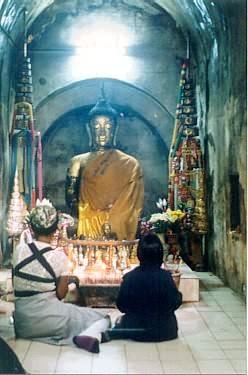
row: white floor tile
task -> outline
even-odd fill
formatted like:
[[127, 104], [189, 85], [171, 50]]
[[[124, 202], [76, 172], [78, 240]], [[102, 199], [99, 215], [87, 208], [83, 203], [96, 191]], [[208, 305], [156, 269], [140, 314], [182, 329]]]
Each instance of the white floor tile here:
[[61, 347], [60, 355], [59, 356], [56, 367], [56, 373], [61, 374], [88, 374], [91, 372], [92, 366], [93, 354], [90, 353], [82, 349], [69, 347]]
[[128, 369], [128, 374], [151, 374], [149, 375], [156, 374], [161, 374], [163, 373], [163, 369], [161, 363], [158, 361], [149, 361], [144, 360], [140, 361], [128, 361], [127, 365]]
[[221, 307], [214, 298], [214, 297], [209, 294], [209, 292], [201, 292], [200, 299], [200, 301], [195, 303], [194, 302], [194, 307], [195, 307], [197, 311], [222, 311], [222, 309]]
[[103, 359], [99, 358], [96, 357], [98, 356], [94, 356], [93, 359], [91, 374], [126, 374], [127, 372], [127, 361], [123, 358], [113, 358], [113, 360], [110, 356]]
[[242, 324], [238, 324], [237, 327], [243, 336], [246, 337], [247, 335], [247, 326]]
[[221, 359], [225, 359], [227, 358], [223, 350], [219, 349], [202, 349], [204, 348], [196, 349], [195, 347], [193, 348], [192, 349], [193, 356], [197, 361], [202, 360], [212, 360]]
[[20, 360], [22, 363], [30, 347], [31, 343], [31, 341], [29, 340], [19, 339], [17, 340], [9, 340], [8, 343], [9, 345], [14, 351]]
[[176, 349], [169, 348], [171, 349], [163, 348], [159, 348], [159, 354], [161, 361], [166, 361], [166, 359], [175, 360], [175, 361], [179, 360], [186, 361], [193, 361], [194, 359], [192, 355], [192, 352], [187, 345], [183, 348], [174, 348]]
[[121, 356], [125, 357], [126, 354], [125, 349], [125, 344], [122, 344], [116, 345], [116, 342], [118, 342], [118, 340], [114, 341], [112, 341], [108, 343], [102, 344], [100, 346], [100, 353], [97, 355], [101, 357], [108, 355], [106, 356], [111, 356], [111, 358], [115, 357], [116, 356]]
[[242, 317], [245, 319], [247, 318], [246, 309], [245, 312], [242, 308], [242, 310], [238, 309], [240, 310], [232, 311], [225, 311], [228, 316], [233, 319], [236, 318], [241, 318], [239, 317], [243, 318]]
[[56, 366], [57, 360], [59, 356], [60, 350], [59, 346], [50, 345], [37, 342], [32, 342], [23, 362], [23, 365], [27, 372], [36, 374], [39, 373], [47, 374], [51, 374], [55, 373]]
[[197, 362], [201, 372], [201, 374], [208, 374], [206, 375], [213, 374], [226, 374], [224, 375], [234, 374], [236, 373], [229, 360], [201, 360]]
[[213, 300], [214, 298], [210, 293], [209, 291], [200, 291], [200, 301], [204, 300], [208, 300], [209, 299]]
[[235, 303], [233, 304], [229, 304], [228, 302], [225, 304], [221, 304], [222, 309], [228, 314], [229, 312], [232, 313], [236, 313], [234, 312], [241, 313], [245, 313], [246, 311], [245, 305], [240, 304], [240, 305]]
[[217, 340], [241, 340], [245, 337], [244, 336], [238, 329], [231, 329], [228, 327], [216, 330], [218, 329], [212, 331], [212, 332], [214, 336]]
[[222, 340], [218, 341], [219, 346], [223, 349], [242, 349], [246, 350], [247, 344], [245, 340], [229, 340], [221, 341]]
[[159, 353], [155, 343], [131, 343], [131, 342], [126, 345], [126, 349], [127, 359], [128, 361], [139, 360], [143, 360], [150, 361], [148, 360], [154, 361], [159, 360]]
[[202, 303], [202, 304], [197, 306], [197, 305], [195, 306], [196, 308], [199, 312], [204, 311], [215, 312], [222, 311], [222, 309], [217, 303], [215, 304]]
[[196, 310], [195, 306], [186, 308], [184, 307], [184, 303], [180, 309], [176, 311], [176, 315], [179, 320], [186, 321], [188, 320], [192, 322], [193, 321], [196, 319], [197, 319], [201, 318], [200, 313]]
[[242, 316], [238, 317], [231, 317], [232, 320], [235, 325], [241, 325], [245, 326], [246, 324], [246, 316]]
[[208, 332], [209, 330], [209, 329], [206, 323], [201, 319], [197, 319], [197, 320], [191, 322], [189, 321], [183, 322], [179, 322], [181, 330], [183, 334], [184, 335], [188, 333], [192, 334], [203, 333], [201, 334]]
[[162, 363], [163, 369], [165, 374], [200, 374], [199, 368], [197, 364], [194, 360], [187, 360], [189, 361], [181, 360], [174, 360], [168, 359], [164, 361], [162, 361]]
[[231, 360], [231, 363], [237, 374], [247, 374], [247, 362], [244, 360]]
[[201, 332], [196, 332], [196, 334], [193, 330], [193, 332], [184, 332], [184, 336], [186, 340], [187, 341], [191, 341], [189, 342], [196, 341], [210, 341], [214, 339], [214, 335], [208, 330], [203, 333]]
[[183, 348], [187, 347], [187, 342], [185, 338], [183, 337], [178, 337], [177, 339], [168, 341], [160, 342], [156, 344], [159, 350], [160, 349], [170, 349]]
[[209, 340], [197, 340], [193, 339], [191, 340], [187, 340], [187, 342], [192, 351], [194, 349], [199, 350], [216, 350], [221, 349], [221, 348], [218, 342], [214, 339], [210, 338]]
[[227, 349], [229, 350], [224, 350], [224, 352], [226, 356], [226, 358], [231, 359], [238, 359], [243, 360], [241, 359], [246, 359], [246, 354], [247, 356], [246, 350], [238, 349]]
[[201, 312], [201, 315], [206, 323], [211, 329], [225, 327], [235, 327], [231, 318], [230, 318], [225, 314], [226, 313], [222, 311], [220, 312]]

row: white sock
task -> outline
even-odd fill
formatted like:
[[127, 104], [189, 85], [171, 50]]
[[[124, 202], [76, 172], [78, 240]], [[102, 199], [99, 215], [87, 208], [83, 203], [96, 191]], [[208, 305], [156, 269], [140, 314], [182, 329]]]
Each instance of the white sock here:
[[90, 326], [86, 329], [82, 331], [79, 335], [80, 336], [88, 336], [96, 338], [101, 342], [101, 333], [105, 331], [109, 328], [109, 324], [110, 322], [109, 318], [104, 318], [95, 322]]

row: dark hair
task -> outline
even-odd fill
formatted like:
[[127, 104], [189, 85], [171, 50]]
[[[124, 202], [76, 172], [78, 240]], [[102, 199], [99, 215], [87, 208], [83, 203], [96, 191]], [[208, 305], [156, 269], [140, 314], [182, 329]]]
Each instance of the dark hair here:
[[30, 225], [34, 233], [34, 234], [39, 235], [49, 235], [53, 233], [57, 230], [58, 226], [58, 217], [57, 219], [50, 227], [46, 228], [39, 227], [34, 224], [35, 223], [30, 222]]
[[163, 262], [163, 247], [161, 242], [159, 238], [154, 234], [147, 234], [140, 239], [138, 246], [137, 252], [137, 256], [140, 262], [140, 264], [155, 265], [161, 266]]

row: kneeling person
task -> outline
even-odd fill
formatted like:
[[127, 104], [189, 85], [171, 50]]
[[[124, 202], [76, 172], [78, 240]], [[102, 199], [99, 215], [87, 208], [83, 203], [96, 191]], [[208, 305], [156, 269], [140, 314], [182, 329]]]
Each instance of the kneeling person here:
[[177, 338], [177, 330], [178, 332], [177, 320], [174, 311], [182, 304], [182, 294], [177, 289], [170, 272], [161, 268], [163, 260], [163, 247], [158, 237], [153, 234], [148, 234], [141, 239], [138, 246], [138, 258], [141, 264], [133, 270], [124, 275], [117, 300], [117, 306], [120, 311], [124, 313], [120, 320], [113, 329], [107, 331], [106, 334], [111, 339], [124, 338], [128, 338], [139, 341], [156, 342], [173, 339]]
[[58, 215], [56, 210], [49, 201], [44, 200], [33, 209], [29, 215], [29, 222], [35, 236], [35, 240], [28, 243], [22, 239], [14, 252], [13, 261], [13, 276], [15, 300], [15, 329], [17, 337], [33, 339], [35, 340], [57, 345], [73, 345], [73, 342], [79, 347], [95, 353], [99, 353], [99, 344], [101, 341], [101, 332], [106, 330], [110, 324], [109, 317], [90, 308], [82, 307], [61, 301], [66, 295], [68, 291], [69, 265], [67, 257], [61, 248], [57, 248], [53, 249], [50, 245], [52, 239], [57, 229], [58, 221]]

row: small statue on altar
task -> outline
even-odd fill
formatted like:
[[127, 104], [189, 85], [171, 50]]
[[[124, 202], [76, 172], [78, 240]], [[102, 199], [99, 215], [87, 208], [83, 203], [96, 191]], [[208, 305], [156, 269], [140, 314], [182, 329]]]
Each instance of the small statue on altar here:
[[95, 258], [95, 262], [93, 268], [96, 270], [100, 270], [98, 271], [104, 270], [108, 267], [106, 265], [103, 261], [102, 250], [98, 249], [97, 251], [96, 249]]
[[116, 240], [118, 239], [116, 233], [112, 232], [110, 223], [107, 222], [102, 225], [102, 229], [103, 239], [106, 240]]
[[92, 109], [89, 113], [89, 122], [88, 127], [91, 144], [91, 151], [90, 152], [73, 157], [67, 174], [66, 183], [66, 201], [71, 210], [78, 211], [78, 225], [77, 232], [78, 236], [84, 235], [87, 238], [97, 239], [102, 237], [102, 227], [104, 223], [108, 222], [119, 240], [125, 239], [130, 240], [135, 239], [138, 221], [143, 206], [144, 192], [143, 175], [139, 162], [133, 157], [115, 148], [115, 141], [117, 129], [117, 119], [118, 115], [106, 99], [103, 91], [102, 97]]

